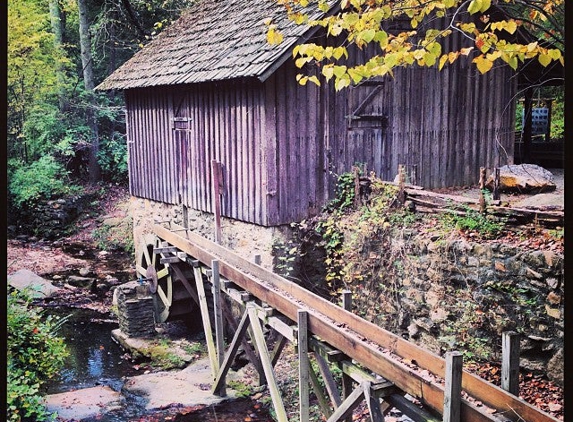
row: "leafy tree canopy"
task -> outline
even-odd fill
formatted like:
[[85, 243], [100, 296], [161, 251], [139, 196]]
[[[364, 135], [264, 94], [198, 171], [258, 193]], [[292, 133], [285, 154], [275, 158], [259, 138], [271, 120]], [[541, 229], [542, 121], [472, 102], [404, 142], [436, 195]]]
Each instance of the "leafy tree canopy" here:
[[[394, 67], [414, 65], [442, 68], [464, 56], [470, 59], [481, 73], [486, 73], [498, 62], [506, 63], [515, 70], [527, 60], [537, 60], [544, 68], [556, 60], [564, 65], [564, 0], [343, 0], [335, 2], [324, 0], [275, 0], [284, 6], [290, 20], [299, 25], [324, 28], [328, 37], [334, 39], [336, 43], [323, 46], [312, 43], [301, 44], [295, 47], [293, 53], [296, 65], [300, 68], [312, 63], [316, 63], [326, 81], [333, 79], [337, 90], [369, 78], [393, 74]], [[375, 53], [365, 63], [347, 64], [344, 60], [348, 58], [348, 48], [353, 45], [359, 48], [374, 47]], [[283, 37], [276, 25], [268, 21], [267, 39], [271, 43], [280, 43]], [[446, 48], [446, 38], [457, 33], [466, 43], [462, 46]], [[309, 81], [320, 84], [318, 76], [307, 76], [300, 74], [297, 78], [302, 85]]]

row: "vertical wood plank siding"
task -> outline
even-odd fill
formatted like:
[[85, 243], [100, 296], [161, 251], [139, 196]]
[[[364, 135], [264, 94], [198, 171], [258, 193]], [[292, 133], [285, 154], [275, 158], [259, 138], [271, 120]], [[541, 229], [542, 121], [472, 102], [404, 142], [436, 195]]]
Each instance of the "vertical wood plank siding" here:
[[129, 154], [130, 191], [132, 195], [172, 204], [183, 204], [194, 209], [212, 212], [212, 192], [211, 159], [223, 163], [224, 185], [221, 211], [224, 216], [265, 226], [279, 225], [301, 220], [319, 211], [333, 194], [337, 175], [350, 171], [353, 165], [362, 164], [385, 180], [393, 180], [400, 164], [405, 164], [408, 172], [416, 175], [416, 183], [428, 188], [477, 184], [480, 167], [492, 168], [513, 162], [514, 105], [512, 98], [516, 88], [508, 69], [501, 66], [482, 76], [461, 60], [443, 70], [420, 68], [395, 69], [394, 78], [385, 77], [374, 85], [365, 84], [335, 93], [332, 84], [300, 86], [294, 79], [299, 70], [289, 60], [263, 83], [256, 80], [223, 81], [173, 87], [127, 90], [126, 95]]
[[[127, 91], [129, 155], [130, 193], [137, 196], [171, 204], [183, 204], [194, 209], [212, 212], [212, 192], [211, 159], [223, 163], [224, 173], [224, 185], [222, 203], [222, 215], [263, 225], [269, 225], [265, 196], [260, 194], [268, 177], [268, 171], [262, 167], [268, 151], [265, 146], [261, 108], [263, 101], [262, 85], [244, 82], [191, 85], [183, 87]], [[174, 116], [185, 121], [173, 121]]]

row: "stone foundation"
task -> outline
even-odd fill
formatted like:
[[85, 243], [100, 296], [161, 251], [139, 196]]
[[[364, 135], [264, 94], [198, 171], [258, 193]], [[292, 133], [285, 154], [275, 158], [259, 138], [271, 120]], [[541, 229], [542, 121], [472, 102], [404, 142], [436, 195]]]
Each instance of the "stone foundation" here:
[[141, 285], [137, 280], [119, 285], [114, 292], [114, 304], [116, 304], [118, 311], [119, 328], [122, 333], [131, 338], [150, 338], [156, 335], [153, 304], [153, 300], [148, 291], [146, 285]]
[[[215, 224], [213, 214], [190, 209], [182, 205], [171, 205], [131, 196], [129, 213], [133, 220], [135, 248], [137, 257], [143, 241], [146, 234], [153, 233], [152, 228], [153, 224], [172, 222], [187, 228], [214, 242]], [[275, 264], [273, 246], [279, 244], [287, 244], [291, 234], [290, 226], [270, 227], [265, 227], [221, 217], [221, 245], [237, 253], [247, 260], [254, 261], [256, 255], [260, 255], [262, 267], [273, 270]]]

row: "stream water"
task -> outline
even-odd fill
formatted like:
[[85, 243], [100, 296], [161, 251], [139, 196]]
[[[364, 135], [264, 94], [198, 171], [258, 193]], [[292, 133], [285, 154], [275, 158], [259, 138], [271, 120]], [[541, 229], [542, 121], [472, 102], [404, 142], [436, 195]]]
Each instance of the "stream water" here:
[[151, 412], [145, 409], [145, 399], [122, 390], [126, 378], [142, 374], [142, 370], [132, 361], [130, 355], [112, 340], [111, 331], [119, 325], [110, 321], [104, 314], [88, 309], [60, 308], [48, 308], [47, 313], [57, 316], [67, 316], [67, 321], [62, 326], [58, 334], [66, 339], [66, 343], [70, 354], [58, 378], [46, 385], [46, 394], [53, 394], [102, 385], [108, 386], [115, 391], [121, 391], [124, 398], [123, 407], [93, 418], [82, 419], [82, 422], [133, 422], [138, 421], [225, 422], [249, 420], [269, 422], [273, 421], [268, 412], [254, 401], [247, 399], [236, 400], [213, 406], [198, 406], [191, 409], [175, 407]]
[[47, 393], [52, 394], [101, 385], [106, 385], [115, 390], [119, 390], [123, 384], [125, 377], [137, 375], [138, 373], [128, 356], [112, 338], [111, 331], [119, 326], [114, 322], [109, 322], [109, 317], [98, 312], [87, 309], [54, 308], [47, 310], [50, 314], [58, 316], [68, 316], [67, 320], [62, 326], [58, 334], [65, 339], [69, 354], [64, 367], [60, 372], [60, 377], [47, 385]]
[[[273, 421], [266, 409], [250, 399], [236, 400], [213, 406], [199, 406], [193, 409], [176, 407], [152, 412], [145, 409], [145, 399], [127, 392], [121, 388], [128, 378], [142, 374], [145, 363], [133, 361], [132, 356], [119, 346], [112, 338], [111, 331], [119, 327], [117, 321], [112, 315], [85, 308], [60, 305], [45, 307], [45, 314], [60, 317], [66, 317], [66, 321], [58, 331], [58, 335], [64, 338], [68, 349], [69, 355], [59, 377], [46, 384], [44, 390], [45, 394], [54, 394], [98, 386], [107, 386], [116, 391], [121, 391], [124, 400], [121, 408], [96, 417], [82, 420], [82, 422], [133, 422], [154, 421], [205, 422], [258, 421], [269, 422]], [[113, 275], [121, 282], [130, 281], [129, 261], [124, 258], [115, 259], [97, 260], [95, 251], [74, 244], [65, 251], [69, 254], [90, 261], [97, 262], [98, 267], [104, 265], [103, 272]], [[62, 273], [61, 276], [72, 275]]]

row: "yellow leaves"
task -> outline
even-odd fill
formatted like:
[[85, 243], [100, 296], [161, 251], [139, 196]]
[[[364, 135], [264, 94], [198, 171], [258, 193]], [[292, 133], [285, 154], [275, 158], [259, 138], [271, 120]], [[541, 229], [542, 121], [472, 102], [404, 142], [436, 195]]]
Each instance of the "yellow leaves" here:
[[560, 50], [556, 49], [551, 49], [547, 51], [547, 54], [554, 60], [558, 60], [562, 58], [562, 54]]
[[468, 11], [470, 14], [474, 14], [480, 12], [482, 13], [486, 11], [490, 8], [491, 4], [491, 0], [472, 0], [469, 5], [468, 7]]
[[299, 83], [300, 85], [305, 86], [309, 81], [314, 83], [315, 85], [319, 86], [321, 85], [319, 80], [316, 75], [315, 77], [314, 75], [309, 77], [301, 74], [297, 74], [296, 79]]
[[550, 55], [549, 54], [541, 53], [538, 56], [538, 60], [541, 65], [545, 67], [549, 65], [551, 63], [552, 59]]
[[[341, 0], [339, 12], [322, 15], [333, 2], [327, 0], [275, 0], [293, 6], [307, 4], [309, 9], [296, 12], [291, 6], [288, 16], [296, 23], [325, 28], [328, 36], [339, 36], [340, 43], [323, 47], [312, 44], [296, 46], [292, 53], [296, 66], [302, 68], [311, 65], [317, 65], [318, 77], [300, 77], [299, 82], [306, 84], [310, 81], [317, 84], [319, 78], [333, 82], [337, 91], [376, 76], [391, 75], [394, 68], [399, 66], [406, 67], [412, 64], [429, 67], [435, 65], [439, 70], [461, 58], [471, 61], [481, 74], [490, 71], [496, 62], [503, 62], [513, 69], [517, 69], [520, 63], [528, 59], [538, 60], [541, 65], [547, 66], [554, 61], [565, 62], [561, 50], [544, 48], [535, 42], [530, 44], [510, 43], [503, 34], [516, 34], [521, 24], [528, 26], [528, 20], [507, 19], [499, 21], [489, 12], [494, 0], [471, 0], [465, 3], [461, 0], [433, 0], [427, 3], [416, 0], [402, 0], [392, 3], [382, 0]], [[465, 38], [472, 38], [475, 44], [471, 47], [457, 47], [458, 50], [443, 52], [442, 41], [457, 31], [454, 27], [435, 27], [417, 33], [416, 28], [426, 28], [425, 22], [452, 8], [460, 7], [465, 4], [468, 12], [479, 18], [465, 23], [458, 21], [451, 22], [465, 33]], [[350, 67], [341, 66], [342, 59], [349, 57], [348, 48], [363, 48], [370, 44], [378, 53], [364, 63]], [[381, 28], [387, 28], [384, 21], [396, 17], [407, 17], [412, 26], [408, 31], [388, 33]], [[270, 43], [282, 42], [282, 36], [269, 20], [267, 37]], [[515, 0], [501, 0], [509, 3]], [[522, 16], [527, 16], [526, 10]]]
[[509, 21], [500, 21], [492, 23], [490, 27], [491, 27], [492, 30], [500, 30], [498, 31], [504, 30], [510, 33], [510, 34], [514, 34], [517, 29], [517, 23], [514, 19]]
[[341, 78], [337, 78], [335, 82], [335, 91], [339, 91], [349, 86], [350, 86], [350, 78], [348, 74], [344, 74]]
[[266, 38], [268, 43], [272, 45], [276, 45], [281, 43], [283, 41], [283, 37], [282, 33], [279, 32], [276, 25], [272, 23], [271, 19], [265, 19], [264, 23], [267, 27], [267, 31]]
[[493, 63], [492, 61], [488, 59], [483, 55], [483, 54], [479, 56], [475, 58], [474, 58], [472, 62], [475, 63], [478, 70], [481, 74], [484, 74], [489, 71], [493, 67]]
[[473, 23], [461, 23], [463, 24], [458, 24], [459, 29], [467, 33], [472, 34], [477, 34], [477, 29], [475, 24]]

